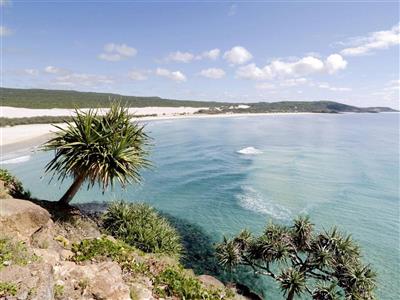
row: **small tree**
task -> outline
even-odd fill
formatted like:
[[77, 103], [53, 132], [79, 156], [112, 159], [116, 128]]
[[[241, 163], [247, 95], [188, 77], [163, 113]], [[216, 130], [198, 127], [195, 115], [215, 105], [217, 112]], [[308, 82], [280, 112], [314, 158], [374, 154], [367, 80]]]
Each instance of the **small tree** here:
[[351, 236], [344, 236], [335, 228], [327, 232], [314, 233], [313, 226], [308, 217], [298, 217], [291, 227], [269, 223], [261, 236], [253, 236], [249, 231], [245, 230], [232, 239], [226, 239], [217, 246], [217, 256], [220, 264], [231, 270], [237, 266], [249, 266], [255, 273], [271, 277], [280, 284], [281, 290], [288, 300], [293, 299], [297, 295], [308, 294], [313, 299], [323, 300], [344, 299], [352, 300], [375, 299], [373, 292], [376, 285], [375, 279], [376, 275], [369, 266], [362, 263], [359, 246], [352, 241]]
[[88, 181], [88, 188], [98, 183], [104, 192], [109, 185], [113, 186], [115, 179], [123, 186], [132, 181], [139, 182], [141, 178], [139, 170], [144, 167], [148, 167], [150, 162], [146, 159], [147, 153], [145, 147], [148, 143], [148, 137], [144, 131], [144, 127], [130, 121], [132, 117], [129, 113], [127, 108], [115, 101], [105, 115], [100, 115], [97, 110], [91, 109], [87, 111], [76, 110], [72, 120], [66, 123], [66, 127], [55, 126], [58, 130], [55, 137], [43, 145], [44, 151], [55, 150], [55, 157], [46, 165], [46, 172], [51, 172], [58, 175], [58, 179], [62, 181], [67, 177], [73, 177], [74, 182], [58, 202], [64, 205], [69, 204], [83, 183]]

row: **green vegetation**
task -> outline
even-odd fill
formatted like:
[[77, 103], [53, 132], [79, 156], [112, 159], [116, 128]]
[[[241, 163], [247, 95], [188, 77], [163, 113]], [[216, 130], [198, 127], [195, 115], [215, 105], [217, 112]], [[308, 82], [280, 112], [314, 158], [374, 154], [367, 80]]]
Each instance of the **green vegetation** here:
[[23, 266], [34, 261], [38, 259], [38, 257], [29, 253], [24, 243], [22, 242], [15, 242], [8, 238], [0, 238], [0, 271], [4, 266], [8, 266], [13, 264], [17, 265], [21, 265]]
[[[3, 182], [4, 186], [4, 192], [12, 197], [22, 199], [30, 199], [31, 195], [29, 191], [24, 190], [24, 189], [21, 182], [11, 174], [8, 170], [0, 168], [0, 180]], [[1, 195], [3, 197], [7, 195]]]
[[[34, 117], [12, 118], [8, 118], [0, 117], [0, 127], [13, 126], [21, 125], [36, 124], [52, 124], [63, 123], [72, 121], [72, 117], [68, 116], [36, 116], [38, 117]], [[157, 114], [150, 114], [142, 115], [134, 114], [131, 118], [153, 117], [157, 116]]]
[[0, 88], [0, 102], [5, 106], [32, 108], [40, 109], [45, 108], [98, 108], [111, 107], [113, 102], [109, 99], [117, 99], [131, 107], [145, 107], [149, 106], [162, 107], [177, 107], [182, 106], [201, 107], [218, 106], [222, 103], [214, 102], [190, 101], [163, 99], [159, 97], [146, 97], [126, 96], [108, 93], [84, 92], [61, 90], [29, 89]]
[[122, 240], [131, 245], [146, 252], [157, 253], [162, 253], [172, 255], [179, 255], [182, 251], [180, 236], [164, 217], [162, 217], [151, 207], [146, 204], [115, 202], [109, 206], [102, 219], [104, 228], [112, 235], [117, 238]]
[[14, 296], [17, 294], [18, 288], [14, 283], [8, 282], [0, 282], [0, 298], [1, 298], [9, 296]]
[[55, 127], [59, 129], [54, 137], [43, 146], [44, 151], [55, 150], [55, 157], [46, 165], [46, 172], [57, 174], [59, 179], [63, 180], [67, 177], [72, 177], [74, 182], [60, 200], [60, 204], [67, 205], [73, 198], [83, 183], [88, 180], [88, 187], [92, 187], [97, 182], [105, 192], [109, 185], [113, 186], [115, 179], [123, 186], [132, 181], [139, 182], [141, 178], [139, 172], [140, 168], [149, 167], [146, 148], [149, 139], [144, 131], [144, 127], [131, 122], [131, 116], [126, 107], [122, 106], [118, 102], [114, 102], [111, 108], [104, 116], [100, 116], [97, 110], [92, 110], [87, 111], [77, 110], [71, 121], [67, 123], [67, 128]]
[[[178, 262], [169, 259], [163, 260], [161, 256], [156, 259], [152, 255], [146, 254], [139, 250], [118, 240], [112, 240], [104, 236], [96, 239], [83, 240], [78, 244], [74, 244], [72, 248], [74, 255], [72, 259], [76, 262], [92, 261], [110, 259], [118, 263], [125, 272], [133, 277], [143, 275], [150, 278], [154, 285], [155, 292], [161, 297], [172, 296], [182, 299], [208, 299], [213, 300], [229, 298], [231, 294], [229, 291], [204, 288], [196, 277], [182, 267]], [[133, 291], [131, 295], [135, 295]]]
[[64, 286], [59, 284], [55, 284], [54, 287], [54, 296], [56, 299], [62, 297], [62, 296], [64, 293]]
[[350, 236], [344, 236], [335, 228], [327, 232], [314, 233], [314, 225], [305, 217], [300, 217], [295, 220], [291, 227], [269, 223], [261, 236], [254, 236], [249, 232], [245, 230], [232, 239], [226, 239], [217, 246], [217, 254], [220, 264], [230, 269], [240, 266], [246, 266], [250, 268], [257, 274], [269, 276], [278, 282], [286, 299], [293, 299], [295, 295], [300, 296], [307, 293], [314, 299], [324, 300], [345, 299], [351, 300], [366, 299], [375, 299], [374, 292], [376, 285], [375, 274], [370, 267], [362, 263], [359, 246], [353, 242]]
[[[164, 270], [157, 275], [155, 279], [156, 292], [159, 296], [163, 298], [172, 297], [178, 297], [178, 299], [221, 299], [220, 297], [225, 294], [225, 291], [219, 290], [218, 289], [214, 290], [205, 289], [198, 280], [194, 277], [188, 276], [185, 272], [185, 270], [178, 266], [169, 267]], [[231, 295], [227, 292], [228, 299]]]
[[251, 106], [248, 108], [238, 108], [239, 103], [177, 100], [164, 99], [157, 97], [146, 97], [124, 96], [116, 94], [57, 90], [0, 88], [0, 100], [3, 106], [21, 107], [30, 108], [90, 108], [109, 107], [113, 105], [111, 99], [118, 99], [129, 107], [145, 107], [149, 106], [162, 107], [177, 107], [181, 106], [196, 107], [208, 107], [212, 109], [199, 112], [208, 114], [219, 113], [246, 113], [291, 112], [318, 112], [327, 113], [350, 112], [370, 112], [395, 111], [386, 107], [375, 107], [361, 108], [330, 101], [285, 101], [269, 103], [268, 102], [248, 103], [241, 103]]

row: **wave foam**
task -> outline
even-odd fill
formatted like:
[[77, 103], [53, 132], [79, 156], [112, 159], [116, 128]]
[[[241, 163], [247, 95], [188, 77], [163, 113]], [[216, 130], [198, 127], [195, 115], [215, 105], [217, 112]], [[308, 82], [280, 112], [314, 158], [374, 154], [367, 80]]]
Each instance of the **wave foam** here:
[[237, 153], [247, 155], [255, 155], [263, 153], [262, 151], [254, 147], [247, 147], [237, 151]]
[[0, 164], [16, 164], [24, 162], [29, 161], [31, 157], [30, 155], [25, 155], [27, 156], [22, 156], [14, 158], [1, 161], [0, 160]]
[[290, 210], [283, 206], [264, 199], [260, 193], [250, 187], [242, 187], [243, 193], [236, 196], [239, 201], [240, 206], [248, 210], [263, 214], [268, 215], [276, 219], [283, 220], [290, 220], [292, 214]]

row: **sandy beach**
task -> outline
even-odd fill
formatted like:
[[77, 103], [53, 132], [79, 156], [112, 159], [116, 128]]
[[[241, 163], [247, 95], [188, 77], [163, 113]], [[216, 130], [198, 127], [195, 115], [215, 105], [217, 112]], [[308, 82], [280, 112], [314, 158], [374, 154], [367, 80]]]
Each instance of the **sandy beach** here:
[[[4, 127], [0, 128], [0, 146], [3, 153], [9, 152], [22, 147], [33, 146], [37, 145], [46, 140], [56, 129], [52, 124], [31, 124], [29, 125], [21, 125], [10, 127]], [[134, 119], [141, 122], [145, 121], [164, 120], [195, 118], [211, 118], [242, 117], [266, 115], [272, 116], [285, 115], [292, 115], [293, 113], [256, 113], [208, 114], [194, 114], [199, 110], [205, 108], [181, 107], [146, 107], [142, 108], [130, 108], [131, 113], [142, 115], [147, 115], [154, 114], [158, 116], [143, 117]], [[68, 116], [73, 114], [73, 109], [33, 109], [9, 107], [0, 107], [1, 117], [14, 118], [24, 117], [45, 116]], [[62, 124], [57, 124], [57, 126], [65, 126]], [[103, 114], [107, 109], [102, 109]], [[309, 114], [307, 113], [296, 113], [299, 114]]]

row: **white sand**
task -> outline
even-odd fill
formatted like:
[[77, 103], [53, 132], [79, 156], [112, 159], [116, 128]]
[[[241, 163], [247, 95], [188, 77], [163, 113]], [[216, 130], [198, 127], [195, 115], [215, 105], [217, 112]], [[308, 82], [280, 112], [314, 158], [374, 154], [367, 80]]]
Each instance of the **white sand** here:
[[[4, 106], [0, 106], [0, 116], [8, 118], [34, 117], [43, 116], [71, 116], [75, 110], [72, 109], [60, 109], [56, 108], [52, 109], [39, 109], [21, 108]], [[155, 114], [158, 116], [173, 116], [183, 114], [192, 114], [202, 109], [208, 109], [206, 108], [180, 107], [141, 107], [139, 108], [129, 108], [129, 112], [133, 114], [142, 115], [150, 115]], [[104, 113], [109, 109], [100, 109], [100, 113]], [[89, 109], [82, 109], [87, 111]]]
[[[182, 107], [146, 107], [142, 108], [131, 108], [130, 111], [140, 115], [149, 114], [157, 114], [157, 117], [146, 117], [136, 119], [142, 121], [174, 119], [199, 118], [210, 118], [233, 117], [244, 117], [266, 115], [272, 116], [289, 115], [293, 115], [294, 113], [259, 113], [219, 114], [214, 114], [210, 115], [204, 114], [193, 114], [202, 108]], [[0, 146], [6, 146], [40, 138], [43, 138], [44, 135], [48, 135], [57, 129], [51, 124], [32, 124], [30, 125], [21, 125], [17, 126], [0, 128]], [[0, 116], [11, 118], [41, 116], [67, 116], [72, 114], [74, 110], [68, 109], [34, 109], [7, 107], [0, 107]], [[308, 113], [295, 113], [297, 114], [310, 114]], [[62, 124], [57, 124], [57, 126], [65, 126]]]

